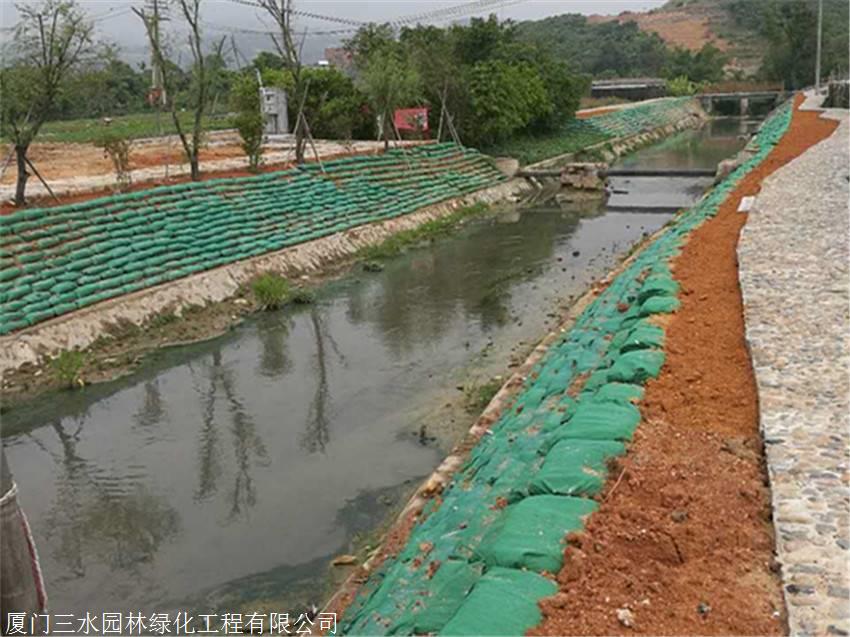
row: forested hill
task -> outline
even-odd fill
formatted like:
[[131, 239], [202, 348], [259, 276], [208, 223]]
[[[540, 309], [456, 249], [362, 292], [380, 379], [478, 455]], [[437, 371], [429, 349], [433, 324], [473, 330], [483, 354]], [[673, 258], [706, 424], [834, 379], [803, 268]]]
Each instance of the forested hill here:
[[[569, 60], [577, 70], [599, 76], [669, 75], [670, 60], [677, 48], [696, 52], [710, 44], [725, 54], [727, 73], [736, 77], [755, 77], [797, 84], [810, 75], [813, 64], [817, 0], [671, 0], [660, 8], [645, 12], [625, 12], [615, 16], [586, 16], [566, 14], [541, 20], [520, 23], [518, 29], [523, 38], [551, 47], [558, 56]], [[841, 69], [846, 72], [848, 65], [848, 0], [824, 0], [824, 70]]]

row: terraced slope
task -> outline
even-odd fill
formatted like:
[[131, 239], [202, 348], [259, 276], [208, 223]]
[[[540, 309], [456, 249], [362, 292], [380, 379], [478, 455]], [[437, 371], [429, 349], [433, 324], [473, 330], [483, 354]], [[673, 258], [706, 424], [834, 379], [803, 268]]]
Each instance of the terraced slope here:
[[0, 218], [0, 334], [5, 334], [95, 303], [199, 272], [369, 223], [403, 215], [438, 202], [490, 186], [504, 179], [488, 158], [474, 150], [450, 144], [431, 144], [404, 151], [394, 149], [380, 156], [346, 158], [325, 163], [325, 174], [317, 164], [246, 178], [217, 179], [162, 187], [53, 208], [24, 210]]
[[657, 100], [636, 106], [603, 113], [589, 118], [572, 120], [556, 133], [543, 136], [529, 136], [519, 139], [515, 139], [487, 149], [490, 154], [498, 155], [502, 154], [517, 157], [524, 164], [532, 163], [558, 155], [575, 152], [596, 144], [624, 137], [629, 137], [675, 123], [696, 112], [698, 107], [694, 98], [684, 97]]
[[339, 626], [341, 634], [372, 635], [411, 634], [481, 635], [523, 634], [541, 620], [537, 602], [558, 588], [546, 575], [558, 573], [562, 566], [565, 535], [583, 528], [583, 519], [597, 508], [594, 497], [604, 487], [609, 459], [623, 453], [641, 419], [636, 403], [643, 395], [645, 380], [658, 375], [664, 360], [664, 331], [651, 318], [678, 309], [678, 287], [669, 265], [690, 232], [714, 214], [738, 181], [766, 157], [788, 127], [791, 111], [788, 104], [767, 121], [749, 148], [755, 153], [696, 206], [677, 217], [665, 233], [644, 249], [579, 316], [573, 327], [556, 340], [533, 369], [511, 407], [506, 409], [470, 454], [469, 459], [440, 497], [432, 499], [399, 554], [372, 573], [344, 614]]

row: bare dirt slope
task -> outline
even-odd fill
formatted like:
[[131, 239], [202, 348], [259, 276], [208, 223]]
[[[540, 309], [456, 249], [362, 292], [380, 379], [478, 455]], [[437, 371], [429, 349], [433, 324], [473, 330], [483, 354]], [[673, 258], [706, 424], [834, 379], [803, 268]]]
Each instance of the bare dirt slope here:
[[671, 46], [684, 48], [695, 51], [710, 43], [731, 56], [729, 67], [741, 69], [746, 75], [757, 71], [761, 63], [763, 48], [761, 41], [751, 33], [746, 33], [736, 25], [723, 3], [716, 0], [693, 0], [689, 2], [669, 2], [660, 8], [647, 12], [624, 12], [614, 16], [595, 15], [590, 17], [589, 21], [598, 22], [616, 20], [622, 23], [635, 22], [642, 31], [655, 33]]

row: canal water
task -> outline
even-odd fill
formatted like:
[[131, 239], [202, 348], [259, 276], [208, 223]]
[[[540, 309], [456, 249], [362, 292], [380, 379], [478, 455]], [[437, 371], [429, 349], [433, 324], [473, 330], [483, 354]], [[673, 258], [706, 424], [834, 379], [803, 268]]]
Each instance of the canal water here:
[[[561, 302], [579, 294], [616, 264], [643, 235], [659, 229], [671, 216], [639, 208], [684, 206], [698, 198], [710, 181], [686, 179], [617, 180], [609, 204], [566, 204], [526, 209], [511, 208], [470, 223], [451, 236], [391, 259], [381, 273], [356, 270], [322, 287], [314, 304], [258, 315], [226, 335], [205, 343], [159, 351], [129, 377], [76, 391], [56, 392], [12, 409], [3, 416], [4, 444], [40, 552], [52, 612], [212, 610], [296, 610], [309, 602], [322, 603], [331, 558], [350, 551], [353, 540], [370, 535], [434, 467], [473, 421], [445, 410], [446, 400], [506, 369], [517, 345], [541, 339]], [[698, 131], [687, 131], [623, 160], [623, 165], [682, 167], [712, 166], [744, 145], [740, 120], [717, 120]]]

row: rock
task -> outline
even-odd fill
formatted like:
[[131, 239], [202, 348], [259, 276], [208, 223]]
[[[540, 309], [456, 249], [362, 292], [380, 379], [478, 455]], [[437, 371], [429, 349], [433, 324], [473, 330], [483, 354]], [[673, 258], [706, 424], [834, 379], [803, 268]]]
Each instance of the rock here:
[[342, 566], [356, 564], [357, 560], [356, 556], [349, 554], [344, 554], [336, 557], [332, 562], [332, 566]]
[[632, 627], [634, 622], [633, 614], [630, 609], [624, 608], [619, 608], [616, 612], [617, 619], [623, 626], [628, 627]]
[[709, 614], [711, 610], [711, 606], [704, 602], [700, 602], [697, 606], [697, 611], [701, 616], [705, 616]]
[[671, 518], [674, 522], [681, 523], [687, 520], [688, 516], [687, 511], [676, 510], [671, 513]]

